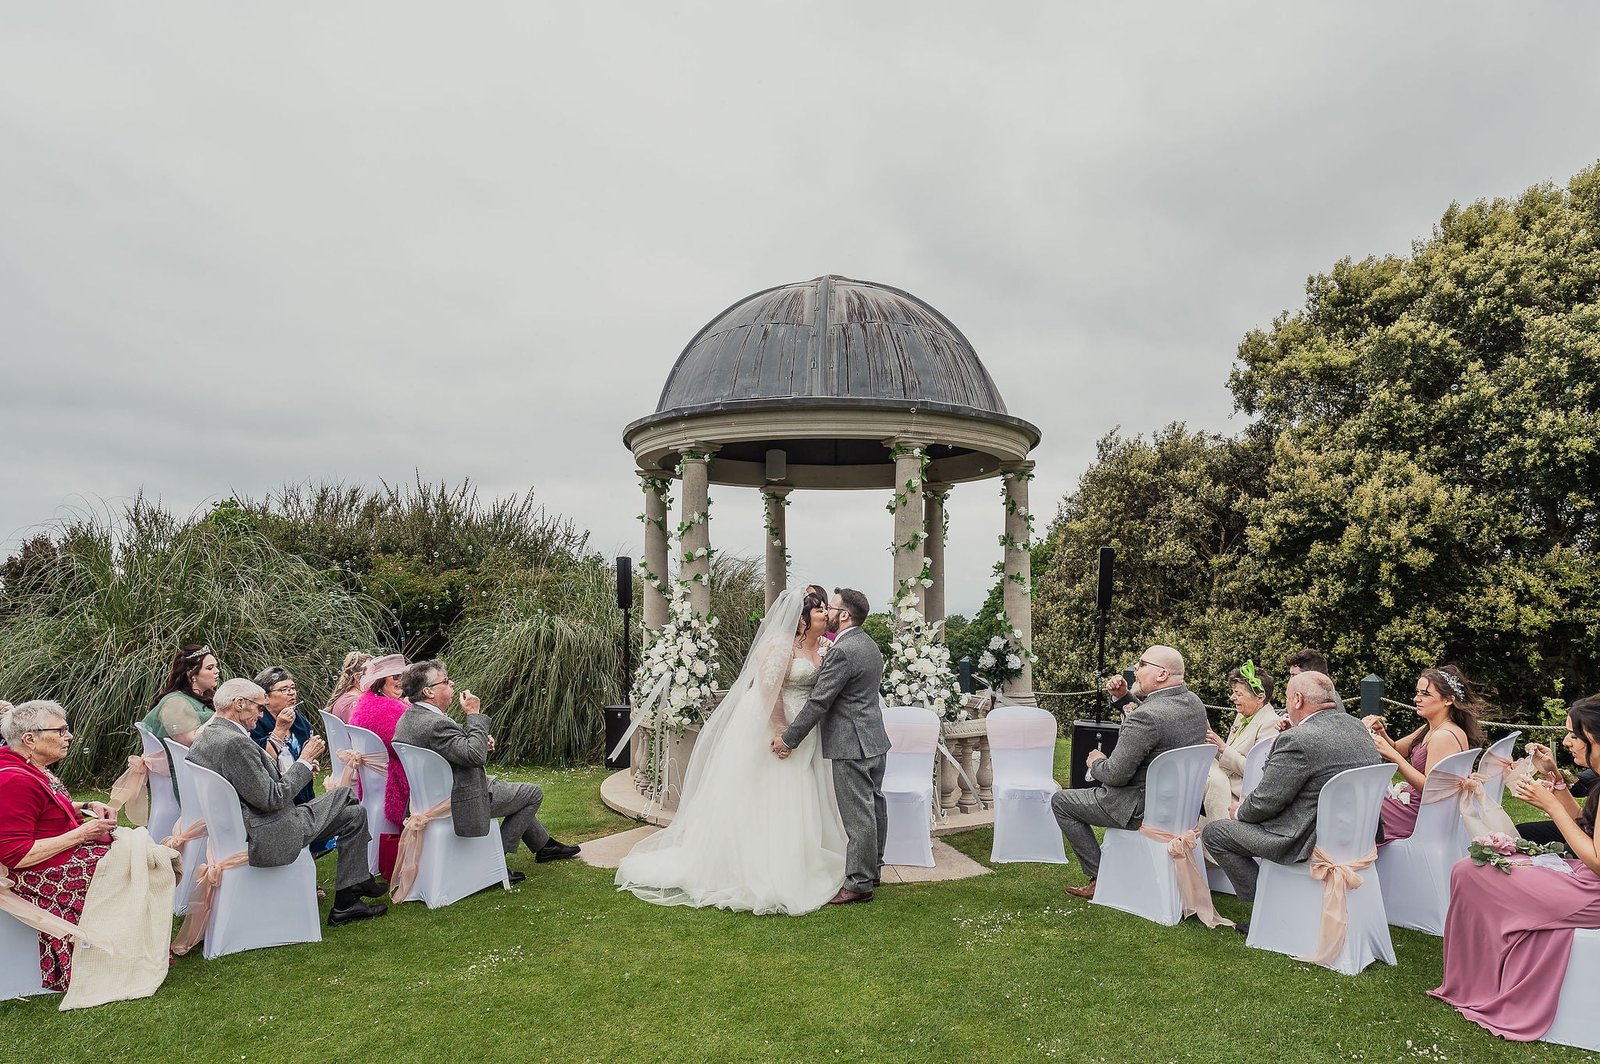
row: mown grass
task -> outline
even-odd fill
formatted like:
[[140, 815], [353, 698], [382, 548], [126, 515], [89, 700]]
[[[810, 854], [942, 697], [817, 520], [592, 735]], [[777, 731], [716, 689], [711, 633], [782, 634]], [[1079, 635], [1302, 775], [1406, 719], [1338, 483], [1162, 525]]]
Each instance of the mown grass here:
[[[885, 887], [874, 904], [826, 910], [798, 919], [651, 907], [612, 890], [611, 873], [572, 862], [539, 866], [521, 852], [512, 861], [529, 879], [509, 894], [491, 890], [437, 912], [406, 904], [377, 921], [327, 931], [323, 943], [242, 954], [211, 961], [183, 958], [155, 998], [62, 1015], [52, 998], [0, 1005], [0, 1042], [15, 1061], [226, 1060], [315, 1061], [736, 1061], [754, 1060], [1375, 1061], [1553, 1061], [1592, 1059], [1576, 1049], [1503, 1043], [1424, 994], [1440, 980], [1439, 940], [1396, 929], [1398, 967], [1377, 966], [1352, 979], [1245, 946], [1240, 936], [1193, 922], [1166, 929], [1062, 895], [1062, 886], [1082, 881], [1076, 868], [1008, 864], [985, 876], [952, 883]], [[631, 826], [599, 803], [600, 768], [502, 771], [508, 777], [536, 779], [547, 787], [546, 821], [562, 839], [588, 839]], [[971, 857], [986, 862], [992, 835], [983, 829], [948, 840]], [[1221, 910], [1237, 918], [1245, 907], [1219, 896]]]

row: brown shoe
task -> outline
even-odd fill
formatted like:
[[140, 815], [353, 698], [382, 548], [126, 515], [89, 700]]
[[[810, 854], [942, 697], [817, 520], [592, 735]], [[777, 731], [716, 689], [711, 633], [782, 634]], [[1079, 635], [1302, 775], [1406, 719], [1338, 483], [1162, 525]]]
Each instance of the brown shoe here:
[[853, 892], [842, 888], [826, 903], [830, 905], [839, 905], [870, 902], [873, 897], [873, 891], [861, 892]]
[[1064, 892], [1071, 896], [1086, 900], [1092, 900], [1095, 895], [1097, 880], [1090, 880], [1086, 884], [1079, 886], [1071, 886], [1064, 888]]

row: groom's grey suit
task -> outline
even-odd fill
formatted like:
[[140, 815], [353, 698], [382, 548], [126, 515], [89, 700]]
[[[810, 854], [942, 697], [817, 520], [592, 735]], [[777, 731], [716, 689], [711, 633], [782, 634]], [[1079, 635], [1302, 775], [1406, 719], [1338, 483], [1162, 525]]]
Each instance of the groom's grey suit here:
[[831, 761], [835, 792], [848, 840], [844, 889], [856, 893], [872, 892], [878, 882], [887, 830], [887, 811], [882, 786], [890, 743], [883, 724], [879, 692], [884, 660], [874, 640], [857, 626], [846, 629], [827, 653], [810, 697], [780, 738], [792, 750], [820, 723], [821, 754]]

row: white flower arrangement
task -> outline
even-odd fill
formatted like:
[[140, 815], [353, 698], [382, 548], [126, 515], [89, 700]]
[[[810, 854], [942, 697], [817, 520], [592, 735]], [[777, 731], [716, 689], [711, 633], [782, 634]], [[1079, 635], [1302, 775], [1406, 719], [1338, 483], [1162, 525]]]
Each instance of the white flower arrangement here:
[[940, 640], [943, 622], [928, 622], [917, 607], [916, 596], [908, 594], [896, 601], [894, 630], [881, 687], [882, 694], [891, 704], [924, 706], [949, 723], [968, 720], [971, 715], [963, 706], [961, 693], [950, 664], [949, 650]]
[[1002, 612], [1000, 619], [1010, 635], [995, 635], [991, 637], [977, 664], [979, 673], [994, 686], [998, 686], [1020, 675], [1025, 663], [1037, 663], [1037, 657], [1024, 642], [1021, 630], [1012, 625]]
[[672, 731], [703, 722], [714, 693], [719, 649], [715, 633], [719, 620], [696, 613], [690, 602], [687, 581], [673, 581], [667, 620], [654, 635], [635, 674], [633, 690], [633, 704], [650, 710], [655, 727]]

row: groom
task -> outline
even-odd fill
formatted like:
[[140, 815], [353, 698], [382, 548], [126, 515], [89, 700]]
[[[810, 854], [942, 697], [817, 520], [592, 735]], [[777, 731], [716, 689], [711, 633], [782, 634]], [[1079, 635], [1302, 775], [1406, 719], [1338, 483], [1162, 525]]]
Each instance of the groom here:
[[887, 829], [886, 805], [882, 789], [889, 741], [883, 725], [879, 692], [883, 662], [875, 641], [859, 627], [871, 611], [864, 595], [854, 589], [836, 589], [828, 613], [839, 629], [833, 646], [827, 653], [809, 700], [784, 732], [772, 739], [771, 750], [783, 759], [821, 722], [821, 754], [831, 761], [835, 792], [848, 841], [844, 884], [828, 904], [845, 904], [870, 901], [879, 878]]

